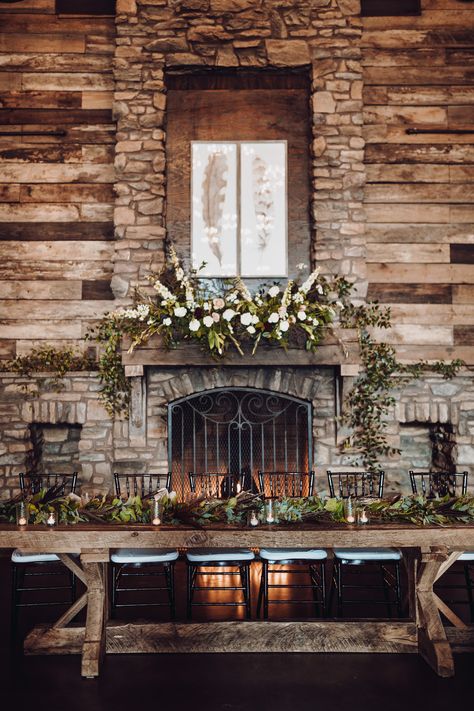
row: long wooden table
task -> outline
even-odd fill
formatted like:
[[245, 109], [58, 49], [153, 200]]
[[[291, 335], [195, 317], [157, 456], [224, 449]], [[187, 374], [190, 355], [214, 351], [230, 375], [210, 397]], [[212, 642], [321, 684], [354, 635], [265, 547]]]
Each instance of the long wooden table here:
[[[474, 549], [474, 526], [460, 525], [445, 528], [387, 524], [360, 527], [345, 525], [310, 525], [260, 526], [253, 529], [225, 526], [202, 529], [164, 526], [96, 525], [80, 524], [73, 526], [58, 526], [51, 529], [40, 526], [29, 526], [23, 530], [11, 525], [0, 526], [0, 548], [17, 548], [30, 552], [55, 552], [86, 586], [86, 591], [53, 625], [34, 628], [25, 641], [25, 654], [82, 654], [81, 674], [89, 678], [98, 676], [104, 653], [154, 652], [370, 652], [419, 653], [441, 677], [454, 675], [453, 651], [474, 651], [474, 625], [467, 625], [434, 593], [433, 586], [466, 549]], [[186, 549], [203, 546], [216, 547], [320, 547], [330, 549], [336, 547], [395, 547], [403, 550], [408, 576], [409, 616], [408, 620], [384, 621], [319, 620], [313, 621], [243, 621], [192, 623], [129, 624], [109, 621], [106, 566], [112, 549], [122, 547], [139, 548], [168, 547]], [[86, 626], [67, 626], [80, 610], [87, 606]], [[452, 624], [444, 627], [441, 614]]]

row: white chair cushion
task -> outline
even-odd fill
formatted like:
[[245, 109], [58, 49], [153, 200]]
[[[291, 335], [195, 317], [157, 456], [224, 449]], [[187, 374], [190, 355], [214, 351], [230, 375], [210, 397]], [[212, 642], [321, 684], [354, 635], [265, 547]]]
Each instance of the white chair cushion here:
[[460, 557], [457, 559], [460, 561], [468, 562], [469, 561], [473, 561], [474, 563], [474, 551], [467, 551], [462, 553]]
[[190, 550], [186, 553], [187, 561], [201, 563], [209, 562], [236, 561], [250, 561], [255, 558], [255, 554], [251, 551], [247, 549], [229, 548], [198, 548]]
[[126, 548], [114, 550], [110, 557], [111, 561], [115, 563], [122, 564], [160, 563], [169, 562], [177, 560], [179, 555], [178, 551], [166, 549], [129, 549]]
[[325, 550], [314, 549], [282, 548], [260, 549], [259, 553], [259, 557], [264, 560], [272, 561], [293, 560], [323, 560], [327, 558], [327, 554]]
[[20, 549], [15, 549], [12, 554], [11, 559], [13, 563], [19, 564], [23, 564], [43, 562], [57, 562], [61, 559], [55, 554], [49, 553], [22, 553]]
[[401, 555], [400, 551], [394, 549], [388, 548], [368, 549], [370, 548], [353, 548], [349, 549], [339, 548], [334, 549], [334, 554], [337, 559], [351, 562], [360, 561], [394, 561], [401, 560]]

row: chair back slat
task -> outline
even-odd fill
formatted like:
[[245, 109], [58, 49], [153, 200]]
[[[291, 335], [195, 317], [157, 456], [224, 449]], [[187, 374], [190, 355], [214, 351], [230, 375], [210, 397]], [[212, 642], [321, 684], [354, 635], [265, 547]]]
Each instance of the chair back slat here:
[[431, 472], [427, 471], [421, 472], [416, 472], [413, 470], [409, 470], [410, 481], [413, 494], [421, 494], [427, 498], [441, 498], [447, 495], [451, 496], [466, 495], [468, 483], [468, 472], [466, 471], [460, 473], [443, 471]]
[[24, 473], [19, 474], [19, 483], [21, 492], [27, 494], [35, 494], [44, 489], [58, 488], [58, 495], [66, 495], [69, 493], [75, 493], [77, 483], [78, 471], [71, 474], [64, 474], [55, 472], [42, 474]]
[[276, 498], [283, 497], [303, 497], [312, 496], [314, 491], [314, 471], [308, 471], [302, 472], [296, 471], [258, 471], [258, 476], [259, 492], [266, 497]]
[[217, 472], [188, 472], [191, 493], [200, 497], [223, 499], [234, 496], [242, 490], [241, 474], [236, 474]]
[[383, 496], [384, 482], [384, 471], [368, 472], [370, 471], [348, 471], [334, 472], [327, 470], [329, 488], [331, 497], [348, 498], [364, 498], [369, 497], [380, 498]]
[[120, 497], [140, 496], [142, 498], [150, 497], [160, 489], [165, 487], [169, 490], [170, 474], [166, 474], [166, 483], [162, 484], [164, 476], [160, 474], [144, 473], [114, 473], [114, 483], [116, 495]]

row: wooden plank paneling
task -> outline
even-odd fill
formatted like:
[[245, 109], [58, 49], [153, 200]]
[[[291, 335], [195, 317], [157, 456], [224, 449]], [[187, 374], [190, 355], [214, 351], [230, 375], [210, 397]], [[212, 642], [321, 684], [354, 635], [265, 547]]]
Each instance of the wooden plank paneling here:
[[459, 264], [474, 264], [474, 244], [467, 244], [461, 243], [459, 244], [451, 244], [450, 249], [450, 259], [452, 263]]
[[474, 326], [464, 326], [454, 325], [454, 344], [461, 346], [474, 346]]
[[426, 284], [412, 283], [400, 284], [382, 283], [370, 282], [368, 290], [368, 299], [378, 301], [382, 303], [389, 304], [403, 303], [404, 304], [450, 304], [452, 301], [452, 286], [448, 284]]
[[20, 222], [0, 223], [0, 241], [10, 241], [14, 240], [31, 241], [49, 241], [80, 240], [81, 242], [95, 240], [114, 240], [114, 224], [110, 221], [104, 222], [70, 222], [66, 223], [54, 222]]
[[396, 264], [374, 263], [368, 265], [367, 269], [369, 280], [372, 282], [409, 284], [418, 282], [428, 284], [474, 284], [474, 270], [471, 265], [441, 264]]
[[405, 262], [413, 264], [426, 263], [449, 263], [450, 259], [450, 249], [448, 244], [417, 244], [401, 243], [383, 244], [371, 243], [367, 247], [367, 262], [394, 262], [401, 263]]

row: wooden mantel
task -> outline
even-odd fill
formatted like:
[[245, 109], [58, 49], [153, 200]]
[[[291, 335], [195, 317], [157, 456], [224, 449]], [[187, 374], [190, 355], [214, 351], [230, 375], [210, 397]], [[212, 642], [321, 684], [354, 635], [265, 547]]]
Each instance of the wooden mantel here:
[[197, 345], [186, 343], [173, 350], [165, 348], [159, 336], [155, 336], [129, 354], [130, 339], [124, 339], [122, 361], [126, 367], [151, 365], [171, 367], [176, 366], [245, 366], [249, 367], [272, 366], [280, 367], [285, 366], [357, 366], [360, 362], [359, 346], [356, 329], [334, 329], [332, 333], [328, 333], [314, 354], [301, 348], [290, 348], [286, 351], [280, 347], [260, 344], [254, 356], [249, 351], [242, 356], [234, 349], [230, 350], [224, 359], [218, 361], [202, 350]]

